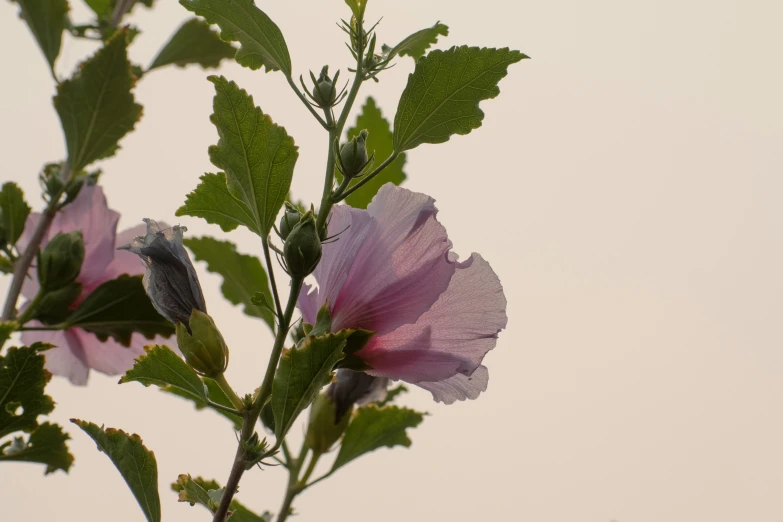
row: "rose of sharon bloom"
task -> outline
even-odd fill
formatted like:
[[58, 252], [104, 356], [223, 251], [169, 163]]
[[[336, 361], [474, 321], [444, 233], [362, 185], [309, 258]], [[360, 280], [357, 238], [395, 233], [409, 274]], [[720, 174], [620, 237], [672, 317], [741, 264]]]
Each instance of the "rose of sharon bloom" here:
[[[115, 245], [131, 241], [135, 235], [144, 234], [144, 226], [139, 226], [116, 234], [119, 213], [109, 209], [101, 187], [85, 185], [80, 191], [77, 198], [56, 215], [42, 243], [42, 248], [59, 232], [82, 231], [84, 241], [85, 255], [80, 274], [76, 279], [82, 286], [82, 291], [73, 306], [80, 303], [94, 290], [103, 283], [124, 274], [139, 275], [144, 273], [144, 267], [136, 256], [128, 252], [116, 251]], [[90, 369], [111, 375], [121, 374], [133, 366], [135, 358], [143, 354], [143, 346], [150, 344], [161, 343], [163, 338], [147, 339], [140, 333], [133, 333], [129, 348], [110, 338], [102, 343], [95, 335], [80, 328], [72, 328], [64, 331], [25, 331], [22, 335], [22, 342], [27, 345], [39, 341], [53, 344], [56, 348], [44, 352], [46, 360], [45, 367], [53, 374], [67, 377], [74, 385], [86, 385]], [[19, 249], [25, 249], [41, 217], [41, 213], [33, 213], [28, 216], [23, 234], [19, 241]], [[21, 292], [29, 300], [35, 296], [39, 288], [35, 268], [31, 268]], [[32, 320], [27, 326], [41, 325]]]
[[486, 261], [476, 253], [463, 262], [458, 262], [444, 228], [436, 219], [437, 210], [433, 198], [386, 183], [365, 211], [342, 205], [334, 207], [329, 225], [329, 235], [339, 234], [337, 241], [324, 245], [322, 260], [313, 274], [318, 284], [317, 291], [305, 284], [297, 302], [305, 321], [315, 324], [318, 309], [327, 302], [332, 314], [332, 331], [348, 328], [360, 328], [376, 332], [369, 343], [355, 354], [372, 368], [365, 372], [372, 376], [405, 381], [430, 391], [436, 401], [450, 404], [457, 400], [474, 399], [488, 386], [488, 371], [481, 363], [486, 353], [495, 346], [498, 333], [507, 325], [506, 300], [499, 279]]

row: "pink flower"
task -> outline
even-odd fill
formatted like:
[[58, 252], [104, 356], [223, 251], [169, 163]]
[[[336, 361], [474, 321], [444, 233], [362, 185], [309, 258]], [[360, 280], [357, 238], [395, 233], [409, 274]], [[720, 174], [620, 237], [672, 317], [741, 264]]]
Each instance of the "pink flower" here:
[[[143, 225], [116, 234], [119, 213], [109, 209], [101, 187], [85, 185], [80, 191], [76, 199], [57, 214], [41, 245], [43, 247], [59, 232], [81, 231], [84, 239], [85, 255], [80, 274], [76, 281], [82, 284], [82, 291], [74, 304], [79, 304], [94, 290], [103, 283], [124, 274], [136, 275], [144, 273], [144, 267], [136, 256], [129, 252], [115, 250], [115, 245], [129, 242], [136, 236], [144, 233], [145, 229]], [[160, 341], [146, 339], [142, 334], [134, 333], [129, 347], [125, 347], [111, 338], [102, 343], [95, 335], [80, 328], [72, 328], [64, 331], [25, 331], [22, 335], [22, 343], [29, 344], [38, 341], [51, 343], [57, 347], [45, 352], [47, 369], [53, 374], [67, 377], [73, 384], [86, 385], [90, 368], [110, 375], [123, 373], [133, 366], [134, 359], [143, 354], [143, 347]], [[19, 249], [25, 249], [40, 218], [41, 213], [31, 213], [27, 219], [24, 232], [19, 241]], [[21, 292], [30, 301], [39, 290], [35, 269], [31, 269]], [[41, 326], [38, 322], [32, 321], [26, 326]]]
[[298, 304], [305, 321], [315, 324], [317, 310], [326, 302], [330, 306], [333, 331], [348, 328], [362, 328], [376, 332], [368, 344], [355, 354], [372, 368], [365, 372], [373, 376], [405, 381], [431, 391], [435, 400], [450, 404], [457, 400], [474, 399], [488, 386], [488, 370], [481, 364], [485, 354], [495, 346], [498, 333], [507, 325], [506, 301], [499, 279], [486, 261], [476, 253], [460, 264], [453, 252], [444, 227], [436, 219], [437, 210], [433, 198], [386, 183], [380, 190], [366, 211], [340, 205], [334, 208], [329, 226], [329, 235], [340, 233], [338, 241], [324, 245], [322, 260], [313, 274], [318, 284], [317, 291], [305, 284], [300, 294]]

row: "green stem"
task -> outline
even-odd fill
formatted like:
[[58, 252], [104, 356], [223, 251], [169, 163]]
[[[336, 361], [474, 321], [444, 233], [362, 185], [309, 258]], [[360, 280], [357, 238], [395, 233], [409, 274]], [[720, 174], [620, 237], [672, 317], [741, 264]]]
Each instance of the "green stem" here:
[[45, 291], [41, 288], [29, 304], [25, 311], [19, 315], [16, 321], [21, 325], [23, 325], [31, 319], [34, 315], [41, 301], [45, 295]]
[[[346, 122], [364, 79], [363, 68], [363, 46], [360, 47], [361, 52], [357, 53], [356, 71], [352, 85], [336, 125], [329, 130], [329, 144], [325, 180], [321, 203], [319, 208], [316, 226], [322, 239], [327, 238], [326, 222], [332, 206], [335, 202], [332, 197], [332, 191], [334, 180], [335, 159], [334, 154], [334, 141], [341, 137]], [[362, 35], [362, 21], [358, 20], [357, 33]], [[330, 118], [330, 114], [326, 116]]]
[[269, 246], [268, 237], [262, 237], [262, 245], [263, 249], [273, 297], [275, 304], [278, 321], [281, 321], [283, 317], [283, 312], [281, 306], [280, 299], [275, 279]]
[[299, 473], [307, 455], [308, 449], [304, 440], [298, 458], [294, 461], [289, 461], [289, 478], [285, 496], [282, 505], [278, 514], [277, 522], [284, 522], [290, 514], [292, 501], [300, 491], [299, 486]]
[[241, 412], [244, 408], [242, 401], [229, 384], [226, 379], [224, 374], [221, 374], [213, 378], [213, 379], [221, 390], [222, 390], [236, 409]]
[[343, 192], [338, 189], [332, 198], [335, 203], [342, 201], [375, 177], [389, 165], [400, 155], [395, 150], [387, 159], [371, 172], [366, 175], [358, 182]]
[[[292, 278], [291, 289], [285, 311], [279, 318], [279, 322], [274, 344], [263, 382], [255, 399], [250, 409], [244, 412], [242, 430], [240, 434], [240, 440], [230, 474], [226, 484], [226, 488], [212, 522], [224, 522], [242, 476], [245, 470], [246, 460], [244, 445], [253, 435], [262, 407], [270, 396], [275, 373], [286, 338], [302, 284], [302, 278]], [[272, 268], [271, 263], [267, 257], [267, 266], [271, 274]], [[268, 247], [264, 250], [268, 254]]]
[[324, 121], [324, 119], [320, 117], [313, 107], [308, 101], [295, 83], [292, 77], [286, 76], [287, 81], [295, 93], [316, 119], [326, 130], [330, 130], [331, 125], [333, 125], [333, 122]]
[[297, 484], [297, 492], [301, 491], [305, 487], [317, 464], [322, 454], [314, 451], [310, 462], [304, 474]]
[[[64, 192], [64, 188], [52, 197], [39, 220], [28, 245], [14, 265], [14, 271], [7, 295], [0, 321], [8, 321], [12, 319], [15, 313], [17, 303], [25, 278], [42, 242], [52, 223], [59, 207], [59, 200]], [[69, 180], [69, 167], [66, 161], [61, 174], [64, 180]]]

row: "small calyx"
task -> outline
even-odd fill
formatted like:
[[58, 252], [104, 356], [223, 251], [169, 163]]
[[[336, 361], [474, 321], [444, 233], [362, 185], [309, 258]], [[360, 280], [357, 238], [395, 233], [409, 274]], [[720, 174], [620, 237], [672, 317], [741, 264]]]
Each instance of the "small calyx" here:
[[335, 154], [337, 160], [337, 168], [346, 178], [351, 179], [360, 177], [366, 174], [372, 166], [374, 159], [374, 155], [368, 155], [367, 146], [366, 142], [369, 134], [367, 130], [363, 129], [359, 134], [341, 146], [339, 154]]
[[191, 368], [204, 377], [214, 378], [223, 374], [227, 368], [229, 357], [228, 348], [221, 334], [210, 316], [194, 308], [187, 326], [177, 322], [176, 329], [177, 341], [180, 350], [184, 356], [186, 361]]
[[311, 89], [307, 87], [301, 75], [300, 80], [303, 90], [310, 99], [307, 101], [314, 106], [324, 110], [328, 110], [339, 104], [347, 95], [347, 84], [337, 93], [337, 87], [340, 71], [338, 70], [333, 79], [328, 76], [328, 66], [324, 65], [317, 79], [311, 70], [310, 75], [313, 86]]

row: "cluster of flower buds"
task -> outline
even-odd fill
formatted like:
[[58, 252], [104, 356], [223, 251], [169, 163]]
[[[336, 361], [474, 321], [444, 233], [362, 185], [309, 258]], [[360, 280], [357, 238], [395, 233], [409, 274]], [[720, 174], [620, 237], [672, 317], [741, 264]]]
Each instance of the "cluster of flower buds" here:
[[324, 65], [317, 79], [311, 70], [310, 75], [313, 85], [312, 89], [308, 89], [304, 82], [303, 78], [300, 74], [300, 82], [305, 92], [310, 99], [309, 103], [324, 110], [328, 110], [340, 103], [347, 95], [346, 89], [347, 83], [338, 94], [337, 87], [340, 71], [338, 70], [333, 79], [328, 76], [328, 66]]
[[374, 154], [369, 156], [367, 148], [367, 139], [369, 134], [367, 130], [363, 128], [358, 135], [342, 145], [339, 151], [335, 151], [335, 156], [337, 160], [337, 168], [347, 179], [351, 179], [360, 177], [367, 173], [372, 166], [374, 158]]
[[152, 303], [161, 315], [175, 324], [178, 345], [187, 363], [197, 372], [206, 377], [215, 378], [225, 372], [229, 359], [228, 347], [213, 320], [207, 313], [203, 293], [195, 270], [183, 244], [183, 233], [188, 229], [179, 226], [163, 229], [153, 220], [145, 219], [147, 230], [145, 236], [138, 236], [129, 244], [118, 248], [138, 254], [145, 266], [144, 287]]
[[317, 231], [314, 211], [311, 210], [303, 214], [293, 205], [288, 205], [280, 222], [278, 232], [284, 243], [281, 262], [285, 270], [294, 278], [302, 279], [313, 272], [321, 258], [322, 252], [321, 240]]
[[83, 171], [76, 173], [68, 173], [62, 163], [51, 163], [44, 166], [43, 172], [39, 175], [39, 182], [43, 190], [44, 197], [48, 202], [65, 194], [65, 198], [62, 205], [65, 205], [76, 199], [82, 187], [86, 185], [96, 185], [101, 172], [99, 169], [90, 173]]
[[[376, 49], [377, 37], [374, 31], [379, 22], [377, 22], [368, 30], [363, 29], [363, 20], [361, 24], [354, 15], [351, 20], [350, 24], [344, 20], [340, 28], [350, 36], [350, 46], [348, 46], [357, 63], [362, 55], [362, 74], [364, 80], [372, 79], [378, 83], [377, 75], [384, 70], [390, 68], [391, 59], [384, 53], [380, 54], [376, 54]], [[350, 72], [356, 72], [356, 69], [349, 69]]]

